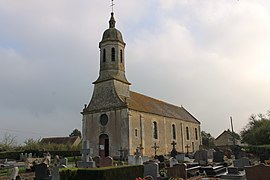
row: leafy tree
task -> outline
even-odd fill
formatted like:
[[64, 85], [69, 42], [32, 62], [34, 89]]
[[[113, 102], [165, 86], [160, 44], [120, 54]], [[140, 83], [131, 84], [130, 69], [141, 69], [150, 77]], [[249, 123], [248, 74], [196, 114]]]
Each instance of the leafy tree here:
[[266, 115], [260, 114], [257, 115], [253, 114], [251, 115], [249, 119], [249, 123], [246, 126], [241, 132], [242, 141], [248, 144], [253, 145], [259, 145], [270, 144], [270, 111], [268, 111]]
[[23, 149], [28, 150], [41, 150], [42, 148], [42, 146], [40, 142], [40, 139], [36, 140], [32, 139], [34, 138], [28, 138], [30, 139], [26, 139], [24, 142], [25, 146], [24, 144]]
[[81, 133], [78, 129], [74, 129], [70, 135], [68, 136], [70, 137], [79, 136], [81, 139]]
[[215, 147], [214, 141], [215, 141], [214, 137], [212, 137], [210, 133], [207, 133], [204, 131], [201, 132], [202, 142], [203, 146], [207, 148], [211, 148]]

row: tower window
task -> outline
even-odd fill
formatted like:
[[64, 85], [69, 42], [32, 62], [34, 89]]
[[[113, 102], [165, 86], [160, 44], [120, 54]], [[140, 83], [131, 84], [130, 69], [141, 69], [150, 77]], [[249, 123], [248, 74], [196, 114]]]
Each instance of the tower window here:
[[103, 49], [103, 62], [106, 62], [106, 49]]
[[158, 135], [157, 122], [154, 121], [153, 124], [153, 135], [154, 139], [158, 139]]
[[196, 127], [195, 130], [195, 139], [198, 140], [198, 132]]
[[186, 137], [188, 141], [189, 139], [189, 129], [190, 128], [186, 127]]
[[172, 136], [175, 141], [176, 138], [176, 131], [175, 124], [173, 124], [172, 127]]
[[112, 48], [111, 51], [111, 60], [114, 61], [115, 61], [115, 48]]
[[135, 129], [135, 137], [138, 137], [138, 129]]
[[124, 51], [120, 50], [120, 61], [122, 64], [123, 60], [123, 52]]

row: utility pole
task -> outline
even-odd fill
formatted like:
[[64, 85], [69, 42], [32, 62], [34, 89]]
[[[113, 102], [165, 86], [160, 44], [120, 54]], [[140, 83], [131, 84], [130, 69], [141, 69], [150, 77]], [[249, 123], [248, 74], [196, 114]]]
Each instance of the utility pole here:
[[232, 133], [233, 139], [233, 144], [235, 147], [235, 136], [233, 128], [233, 123], [232, 116], [230, 116], [231, 124]]

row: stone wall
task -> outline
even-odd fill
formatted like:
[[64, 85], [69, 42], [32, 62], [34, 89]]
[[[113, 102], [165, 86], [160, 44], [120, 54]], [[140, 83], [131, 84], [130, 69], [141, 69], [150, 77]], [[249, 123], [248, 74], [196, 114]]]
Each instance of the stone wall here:
[[[171, 144], [174, 140], [177, 144], [175, 149], [179, 152], [185, 152], [188, 150], [184, 147], [187, 145], [190, 145], [189, 152], [193, 152], [194, 151], [199, 150], [199, 146], [201, 143], [200, 129], [199, 124], [161, 116], [147, 113], [137, 112], [139, 111], [130, 110], [129, 113], [130, 120], [129, 121], [130, 137], [129, 135], [130, 150], [130, 154], [133, 154], [136, 150], [136, 148], [140, 146], [141, 142], [144, 149], [142, 154], [149, 156], [154, 156], [154, 150], [152, 147], [155, 141], [159, 147], [157, 154], [169, 154], [172, 149], [172, 145]], [[158, 130], [158, 139], [154, 139], [153, 134], [153, 121], [157, 122]], [[172, 124], [174, 124], [176, 128], [176, 139], [173, 139], [172, 132]], [[186, 133], [186, 126], [189, 130], [189, 140], [187, 140]], [[198, 137], [196, 141], [195, 134], [195, 128], [197, 128], [197, 133]], [[137, 131], [137, 135], [136, 137], [135, 131]]]
[[[120, 154], [118, 150], [122, 147], [124, 149], [128, 149], [128, 140], [129, 142], [128, 133], [128, 118], [127, 109], [115, 109], [117, 110], [112, 110], [104, 112], [89, 114], [83, 116], [83, 140], [89, 140], [90, 146], [91, 156], [94, 156], [99, 155], [99, 136], [102, 134], [107, 134], [109, 137], [109, 148], [110, 156], [120, 156]], [[105, 113], [108, 117], [108, 123], [104, 126], [103, 127], [100, 123], [100, 116]]]

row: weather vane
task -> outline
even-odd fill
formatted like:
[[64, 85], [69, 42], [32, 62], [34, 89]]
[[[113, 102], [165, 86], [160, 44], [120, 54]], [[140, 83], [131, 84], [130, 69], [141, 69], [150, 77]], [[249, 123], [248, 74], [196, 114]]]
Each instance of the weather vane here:
[[115, 4], [113, 2], [115, 0], [110, 0], [112, 1], [111, 8], [112, 6], [112, 13], [113, 11], [113, 7]]

